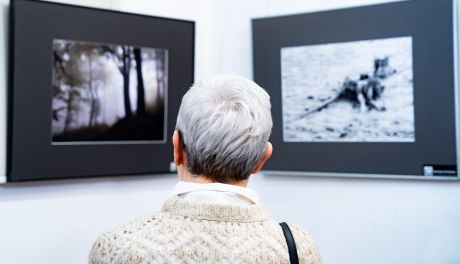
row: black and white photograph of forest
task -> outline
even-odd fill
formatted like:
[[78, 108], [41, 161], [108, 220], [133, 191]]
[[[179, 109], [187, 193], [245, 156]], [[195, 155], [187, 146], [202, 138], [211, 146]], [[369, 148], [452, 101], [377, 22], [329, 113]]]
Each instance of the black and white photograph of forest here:
[[81, 143], [94, 144], [129, 143], [151, 141], [165, 141], [166, 104], [168, 76], [167, 72], [168, 54], [166, 49], [141, 47], [124, 45], [56, 39], [52, 43], [53, 48], [52, 81], [52, 116], [51, 127], [53, 143], [77, 144]]
[[412, 41], [412, 37], [398, 37], [392, 38], [291, 47], [282, 47], [281, 52], [283, 140], [286, 142], [415, 142]]

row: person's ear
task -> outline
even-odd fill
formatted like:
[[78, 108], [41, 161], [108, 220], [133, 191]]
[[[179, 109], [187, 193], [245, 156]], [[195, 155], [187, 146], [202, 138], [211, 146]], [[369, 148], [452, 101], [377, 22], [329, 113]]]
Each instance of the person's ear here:
[[184, 164], [184, 151], [183, 146], [181, 143], [182, 138], [178, 130], [175, 130], [173, 134], [172, 140], [173, 144], [174, 152], [174, 161], [177, 167], [183, 164]]
[[252, 174], [254, 174], [260, 171], [267, 160], [271, 157], [273, 150], [272, 144], [269, 142], [267, 142], [265, 154], [263, 158], [259, 162], [256, 166], [254, 170], [253, 169]]

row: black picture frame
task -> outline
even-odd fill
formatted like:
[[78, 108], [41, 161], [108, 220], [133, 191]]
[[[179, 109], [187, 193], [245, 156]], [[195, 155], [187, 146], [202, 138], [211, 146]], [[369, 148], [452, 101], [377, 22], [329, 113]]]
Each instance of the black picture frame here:
[[[12, 0], [10, 4], [9, 79], [8, 108], [8, 147], [7, 182], [53, 179], [78, 178], [102, 176], [151, 174], [170, 172], [170, 164], [173, 160], [171, 138], [182, 96], [193, 83], [194, 73], [194, 56], [195, 22], [136, 14], [64, 4], [29, 0]], [[166, 140], [161, 143], [136, 142], [123, 144], [69, 144], [60, 145], [52, 144], [50, 137], [51, 108], [52, 44], [53, 39], [62, 39], [121, 44], [143, 47], [163, 48], [168, 50], [168, 73], [166, 135]]]
[[[432, 1], [426, 0], [417, 0], [382, 4], [294, 15], [253, 19], [252, 24], [253, 48], [253, 80], [266, 89], [271, 97], [274, 126], [271, 137], [275, 150], [271, 159], [264, 168], [268, 174], [329, 176], [378, 177], [420, 179], [458, 179], [457, 167], [459, 162], [458, 147], [458, 95], [456, 65], [457, 53], [456, 2], [451, 0]], [[283, 142], [281, 65], [280, 52], [281, 48], [286, 47], [325, 44], [400, 37], [412, 36], [414, 99], [415, 143], [399, 142]]]

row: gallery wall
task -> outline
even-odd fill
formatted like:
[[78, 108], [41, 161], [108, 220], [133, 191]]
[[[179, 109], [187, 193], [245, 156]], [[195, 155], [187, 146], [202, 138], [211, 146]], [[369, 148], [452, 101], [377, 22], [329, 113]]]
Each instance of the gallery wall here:
[[[306, 228], [316, 241], [326, 263], [460, 263], [460, 182], [448, 182], [368, 179], [274, 176], [259, 174], [253, 176], [249, 185], [258, 191], [262, 202], [278, 220], [296, 223]], [[85, 263], [92, 243], [98, 234], [137, 216], [159, 209], [176, 181], [176, 175], [157, 175], [133, 177], [113, 177], [84, 180], [53, 181], [0, 185], [0, 263]], [[197, 20], [196, 65], [196, 79], [202, 78], [215, 73], [231, 73], [238, 74], [251, 78], [252, 72], [250, 18], [257, 17], [287, 14], [390, 1], [380, 0], [326, 0], [322, 1], [304, 0], [243, 0], [223, 1], [201, 0], [190, 1], [184, 0], [157, 1], [135, 0], [112, 0], [102, 1], [69, 0], [65, 2], [117, 9], [133, 12]], [[0, 149], [0, 170], [5, 172], [5, 110], [0, 112]], [[5, 59], [0, 64], [0, 104], [6, 110]], [[3, 37], [6, 33], [5, 12], [2, 13], [0, 32]], [[0, 57], [6, 58], [6, 38], [0, 44]], [[7, 8], [8, 0], [0, 0], [3, 11]]]

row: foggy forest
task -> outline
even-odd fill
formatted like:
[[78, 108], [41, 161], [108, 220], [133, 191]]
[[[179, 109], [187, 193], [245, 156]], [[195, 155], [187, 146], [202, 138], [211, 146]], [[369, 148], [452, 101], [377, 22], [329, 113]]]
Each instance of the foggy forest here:
[[52, 87], [52, 142], [90, 142], [107, 141], [111, 142], [122, 141], [163, 141], [165, 136], [165, 101], [167, 90], [167, 50], [164, 49], [68, 40], [54, 39], [53, 44]]

